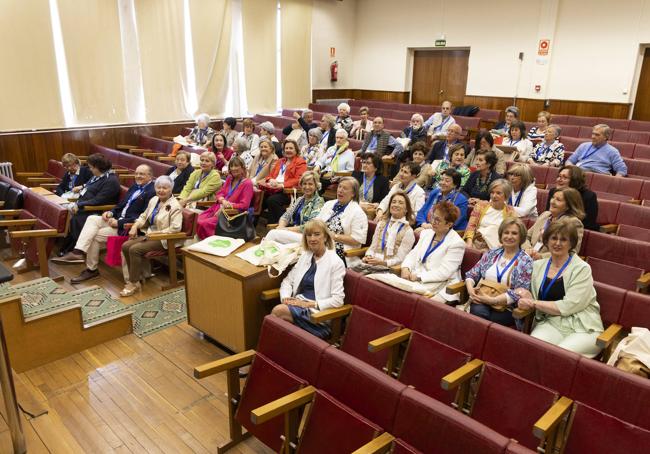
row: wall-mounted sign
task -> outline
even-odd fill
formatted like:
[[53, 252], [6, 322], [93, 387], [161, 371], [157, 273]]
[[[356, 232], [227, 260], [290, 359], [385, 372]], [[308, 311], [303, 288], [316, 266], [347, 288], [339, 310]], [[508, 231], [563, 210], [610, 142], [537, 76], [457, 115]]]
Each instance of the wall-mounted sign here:
[[333, 58], [336, 56], [336, 51], [335, 47], [330, 47], [330, 57]]
[[446, 45], [446, 39], [439, 39], [435, 41], [435, 47], [445, 47]]
[[538, 55], [540, 56], [544, 56], [548, 55], [550, 46], [550, 39], [542, 39], [539, 41], [538, 50]]

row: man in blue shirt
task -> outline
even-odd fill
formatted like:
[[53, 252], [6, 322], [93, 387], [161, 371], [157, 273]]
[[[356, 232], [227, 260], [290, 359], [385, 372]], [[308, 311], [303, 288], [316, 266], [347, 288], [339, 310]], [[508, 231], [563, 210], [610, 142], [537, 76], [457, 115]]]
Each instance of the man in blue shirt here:
[[612, 174], [623, 177], [627, 176], [627, 167], [618, 150], [607, 142], [611, 134], [611, 128], [605, 124], [599, 124], [593, 127], [592, 134], [592, 143], [587, 142], [580, 144], [575, 151], [567, 161], [567, 165], [575, 165], [580, 167], [585, 171], [604, 174]]

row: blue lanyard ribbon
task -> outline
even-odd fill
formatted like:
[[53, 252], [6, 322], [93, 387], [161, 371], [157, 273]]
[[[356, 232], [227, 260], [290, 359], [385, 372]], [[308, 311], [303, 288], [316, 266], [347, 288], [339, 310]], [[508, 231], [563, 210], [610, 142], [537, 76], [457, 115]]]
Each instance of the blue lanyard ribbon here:
[[519, 207], [520, 201], [521, 203], [522, 196], [524, 192], [524, 189], [521, 189], [519, 193], [519, 194], [514, 202], [513, 201], [512, 195], [511, 194], [510, 201], [510, 205], [512, 206]]
[[346, 208], [348, 204], [342, 205], [337, 201], [333, 207], [332, 211], [332, 215], [330, 217], [327, 221], [328, 222], [332, 220], [335, 217], [341, 214]]
[[376, 174], [369, 183], [370, 184], [366, 184], [366, 176], [364, 173], [363, 178], [363, 190], [364, 200], [368, 200], [367, 196], [370, 189], [373, 185], [376, 178]]
[[[590, 145], [590, 146], [584, 154], [580, 157], [579, 161], [583, 161], [586, 160], [598, 151], [601, 147], [595, 147], [594, 145]], [[592, 149], [593, 147], [593, 151], [591, 151]]]
[[302, 197], [296, 207], [293, 214], [293, 224], [297, 226], [302, 225], [302, 212], [304, 205], [305, 200], [304, 197]]
[[202, 171], [198, 180], [195, 184], [194, 189], [198, 189], [199, 188], [201, 183], [206, 176], [207, 178], [207, 174], [204, 174]]
[[412, 192], [417, 183], [414, 181], [413, 180], [412, 186], [406, 191], [405, 192], [407, 195], [411, 193], [409, 192]]
[[131, 195], [127, 201], [127, 202], [122, 211], [120, 217], [124, 217], [126, 213], [132, 202], [144, 192], [144, 190], [149, 183], [146, 184], [146, 185], [138, 187]]
[[449, 115], [437, 126], [433, 130], [437, 132], [441, 131], [445, 124], [450, 120], [451, 116]]
[[76, 173], [74, 174], [70, 174], [69, 188], [71, 191], [74, 187], [74, 184], [76, 180], [78, 175]]
[[521, 252], [521, 248], [505, 267], [503, 270], [499, 270], [498, 262], [501, 257], [503, 256], [504, 252], [503, 248], [501, 252], [498, 256], [497, 255], [495, 266], [496, 266], [497, 280], [500, 284], [504, 275], [507, 271], [515, 262], [518, 258]]
[[155, 218], [159, 210], [160, 206], [160, 201], [154, 208], [151, 215], [150, 220], [150, 225], [154, 225]]
[[433, 242], [435, 238], [435, 232], [426, 251], [423, 257], [422, 258], [421, 263], [425, 263], [429, 256], [438, 248], [443, 244], [447, 236], [451, 230], [449, 230], [442, 239], [442, 240], [432, 247]]
[[[386, 222], [386, 225], [383, 231], [382, 238], [381, 246], [381, 250], [384, 251], [386, 246], [386, 239], [387, 231], [389, 227], [390, 223], [390, 220]], [[398, 229], [397, 233], [398, 235], [404, 226], [404, 224], [400, 224], [399, 228]]]
[[230, 188], [227, 194], [227, 198], [230, 198], [234, 192], [241, 183], [243, 179], [240, 179], [234, 187], [232, 185], [232, 179], [230, 182]]
[[550, 150], [550, 146], [544, 143], [537, 149], [535, 156], [536, 159], [539, 160], [543, 154]]
[[264, 166], [265, 166], [266, 162], [264, 161], [259, 163], [255, 174], [255, 178], [260, 173]]
[[540, 286], [539, 293], [540, 299], [544, 301], [546, 300], [546, 296], [557, 280], [562, 274], [570, 262], [573, 256], [570, 255], [558, 272], [548, 285], [546, 285], [547, 278], [551, 263], [552, 259], [550, 257], [548, 260], [547, 266], [546, 266], [542, 282]]

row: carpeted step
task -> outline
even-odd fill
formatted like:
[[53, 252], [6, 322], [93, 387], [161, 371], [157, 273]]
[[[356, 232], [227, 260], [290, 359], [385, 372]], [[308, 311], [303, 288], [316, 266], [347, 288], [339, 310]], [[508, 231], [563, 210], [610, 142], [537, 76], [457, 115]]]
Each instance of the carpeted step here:
[[133, 332], [139, 337], [143, 337], [187, 320], [187, 310], [185, 288], [182, 287], [172, 290], [154, 298], [137, 303], [131, 306], [133, 313]]

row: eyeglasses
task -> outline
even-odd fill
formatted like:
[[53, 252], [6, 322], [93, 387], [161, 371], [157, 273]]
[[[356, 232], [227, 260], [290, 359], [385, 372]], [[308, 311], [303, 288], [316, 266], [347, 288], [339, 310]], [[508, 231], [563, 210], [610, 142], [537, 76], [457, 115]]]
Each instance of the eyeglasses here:
[[431, 221], [432, 224], [438, 224], [445, 223], [446, 221], [440, 217], [434, 216]]

